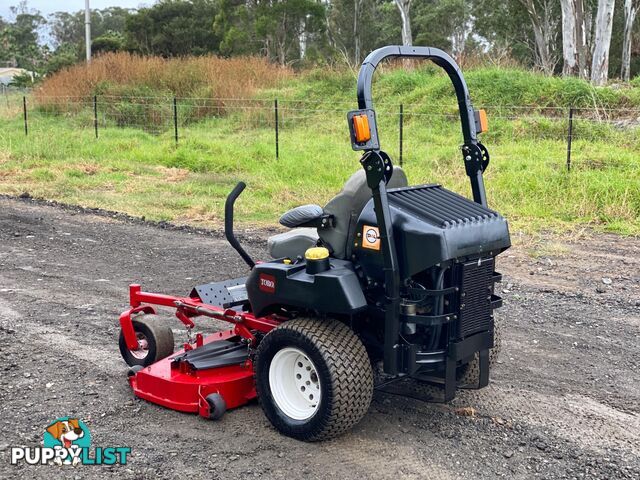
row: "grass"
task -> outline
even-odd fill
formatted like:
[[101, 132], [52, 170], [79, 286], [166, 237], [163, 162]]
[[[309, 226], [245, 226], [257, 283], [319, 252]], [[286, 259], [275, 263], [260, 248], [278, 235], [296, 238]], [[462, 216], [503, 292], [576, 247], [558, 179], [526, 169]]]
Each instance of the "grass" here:
[[[117, 210], [151, 219], [221, 227], [225, 196], [240, 179], [249, 185], [238, 203], [237, 220], [245, 225], [276, 225], [278, 216], [288, 208], [305, 203], [325, 203], [359, 167], [359, 155], [350, 149], [344, 113], [355, 106], [354, 75], [348, 72], [311, 72], [288, 81], [277, 90], [262, 88], [255, 95], [267, 100], [264, 110], [226, 111], [226, 115], [181, 126], [179, 146], [175, 146], [170, 128], [155, 136], [135, 128], [102, 127], [97, 141], [89, 122], [79, 129], [75, 119], [33, 111], [29, 138], [25, 138], [20, 118], [7, 113], [0, 131], [0, 193], [23, 193], [86, 206]], [[496, 106], [489, 110], [491, 131], [482, 137], [491, 153], [491, 163], [485, 177], [490, 205], [508, 218], [514, 231], [560, 230], [590, 228], [632, 235], [640, 235], [640, 137], [638, 127], [621, 127], [614, 123], [596, 121], [585, 113], [576, 118], [571, 173], [566, 172], [566, 119], [554, 117], [555, 107], [598, 105], [598, 115], [614, 118], [616, 110], [640, 105], [638, 88], [595, 89], [577, 80], [565, 81], [513, 70], [477, 69], [467, 74], [473, 98]], [[409, 72], [390, 70], [376, 84], [380, 130], [383, 147], [397, 160], [397, 103], [406, 101], [404, 164], [411, 183], [436, 182], [468, 196], [469, 186], [458, 148], [461, 140], [458, 123], [447, 115], [455, 113], [455, 103], [443, 77], [426, 68]], [[271, 100], [277, 93], [281, 105], [280, 160], [275, 160]], [[498, 108], [527, 102], [528, 108], [515, 119]]]

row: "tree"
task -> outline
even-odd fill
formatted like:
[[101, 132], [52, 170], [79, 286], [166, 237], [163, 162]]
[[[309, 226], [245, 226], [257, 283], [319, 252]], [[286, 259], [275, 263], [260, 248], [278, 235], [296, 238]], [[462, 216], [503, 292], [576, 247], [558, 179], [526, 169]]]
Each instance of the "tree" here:
[[547, 75], [553, 75], [557, 63], [557, 59], [554, 51], [555, 41], [558, 29], [553, 9], [554, 3], [550, 0], [520, 0], [526, 9], [529, 16], [534, 35], [535, 45], [535, 53], [536, 63]]
[[582, 78], [588, 78], [587, 47], [587, 35], [585, 21], [585, 10], [583, 0], [561, 0], [562, 22], [563, 56], [563, 75], [568, 76], [579, 76]]
[[631, 76], [631, 56], [632, 50], [633, 28], [634, 24], [640, 4], [640, 0], [624, 0], [624, 21], [623, 44], [622, 55], [621, 76], [624, 81], [629, 81]]
[[371, 49], [377, 34], [382, 28], [372, 28], [376, 17], [375, 4], [372, 0], [334, 0], [328, 4], [327, 19], [327, 30], [331, 46], [340, 53], [345, 62], [355, 67], [362, 61], [364, 55]]
[[255, 0], [255, 25], [257, 38], [262, 46], [262, 50], [266, 56], [282, 65], [294, 59], [300, 59], [300, 47], [299, 40], [302, 34], [316, 34], [324, 30], [325, 10], [323, 5], [313, 0]]
[[[62, 56], [67, 57], [72, 50], [79, 61], [85, 57], [85, 38], [84, 11], [78, 11], [73, 13], [65, 12], [55, 12], [49, 16], [50, 35], [56, 52], [62, 48]], [[94, 44], [93, 51], [112, 51], [116, 46], [113, 40], [117, 37], [123, 45], [127, 18], [133, 14], [133, 10], [119, 7], [110, 7], [102, 10], [91, 10], [91, 32]], [[98, 42], [98, 49], [95, 48], [95, 42]], [[103, 42], [107, 41], [108, 45]]]
[[111, 52], [116, 52], [120, 51], [124, 49], [125, 41], [123, 35], [113, 32], [109, 32], [105, 34], [96, 38], [92, 42], [92, 51], [96, 54]]
[[412, 33], [416, 44], [433, 46], [446, 50], [457, 58], [463, 54], [468, 42], [472, 24], [471, 11], [467, 6], [466, 0], [428, 0], [414, 4], [412, 24]]
[[[559, 41], [559, 22], [560, 14], [559, 5], [553, 2], [549, 5], [552, 9], [547, 19], [553, 22], [546, 31], [551, 32], [551, 25], [555, 25], [555, 35], [546, 35], [538, 33], [538, 41], [542, 38], [547, 40], [540, 43], [536, 42], [536, 37], [533, 26], [534, 22], [523, 0], [474, 0], [471, 15], [473, 19], [473, 37], [478, 38], [490, 55], [502, 57], [507, 56], [512, 58], [524, 66], [536, 67], [544, 71], [538, 49], [548, 42], [548, 49], [555, 61], [561, 45]], [[541, 27], [545, 25], [544, 19], [539, 19], [539, 14], [546, 9], [535, 8], [537, 22]], [[543, 51], [548, 50], [545, 45]]]
[[218, 12], [217, 3], [213, 0], [161, 0], [151, 7], [141, 9], [126, 18], [125, 34], [127, 49], [144, 54], [154, 54], [164, 56], [203, 55], [209, 53], [218, 53], [220, 38], [213, 29], [214, 20]]
[[14, 76], [9, 84], [11, 86], [18, 88], [27, 88], [32, 87], [35, 82], [37, 77], [31, 72], [26, 72]]
[[411, 46], [413, 44], [413, 40], [411, 28], [410, 9], [412, 0], [394, 0], [397, 6], [400, 13], [402, 24], [402, 41], [403, 45], [407, 46]]
[[249, 54], [258, 52], [259, 48], [256, 41], [255, 28], [255, 24], [253, 16], [253, 10], [250, 3], [244, 0], [218, 0], [216, 7], [217, 11], [213, 25], [214, 32], [219, 39], [220, 37], [219, 52], [225, 56]]
[[75, 46], [81, 44], [84, 40], [84, 18], [81, 12], [72, 13], [66, 12], [56, 12], [49, 15], [50, 36], [54, 47], [58, 48], [65, 45], [71, 45]]
[[78, 61], [76, 49], [67, 44], [56, 49], [48, 58], [43, 72], [47, 75], [52, 74], [65, 68], [73, 65]]
[[27, 6], [27, 1], [22, 1], [15, 7], [10, 7], [11, 13], [16, 16], [14, 22], [3, 22], [0, 26], [0, 62], [35, 71], [39, 69], [44, 59], [45, 49], [39, 42], [40, 30], [47, 22], [38, 10], [30, 10]]
[[4, 24], [0, 29], [0, 62], [14, 65], [31, 71], [35, 71], [39, 69], [43, 62], [44, 56], [44, 50], [39, 41], [39, 30], [45, 25], [46, 21], [39, 11], [28, 9], [26, 1], [22, 1], [18, 5], [10, 8], [11, 12], [15, 17], [14, 22], [4, 22]]
[[608, 79], [609, 55], [611, 40], [615, 0], [599, 0], [595, 28], [595, 37], [592, 61], [591, 70], [591, 80], [594, 85], [604, 85]]

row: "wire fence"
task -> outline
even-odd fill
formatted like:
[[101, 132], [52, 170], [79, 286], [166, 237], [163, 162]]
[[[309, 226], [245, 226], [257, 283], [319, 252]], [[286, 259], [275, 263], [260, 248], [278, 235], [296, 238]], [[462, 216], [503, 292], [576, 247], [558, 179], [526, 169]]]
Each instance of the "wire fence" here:
[[[229, 98], [134, 97], [99, 96], [87, 97], [45, 97], [18, 92], [6, 93], [0, 104], [0, 118], [21, 118], [25, 136], [36, 135], [39, 125], [50, 125], [53, 118], [59, 128], [91, 130], [97, 142], [109, 135], [113, 128], [133, 128], [155, 135], [171, 136], [176, 145], [187, 138], [196, 138], [206, 128], [216, 128], [215, 122], [224, 121], [227, 127], [246, 132], [248, 141], [255, 136], [250, 132], [271, 132], [274, 159], [284, 154], [282, 140], [298, 128], [306, 128], [315, 133], [335, 133], [339, 127], [346, 133], [346, 111], [356, 108], [356, 102]], [[529, 156], [532, 148], [540, 158], [570, 170], [576, 159], [598, 166], [603, 163], [602, 143], [626, 147], [640, 154], [640, 108], [576, 108], [570, 107], [485, 105], [492, 123], [490, 132], [483, 134], [484, 143], [491, 146], [507, 143], [518, 145], [537, 144], [529, 147]], [[417, 144], [437, 139], [442, 131], [453, 132], [459, 117], [456, 104], [398, 103], [377, 102], [376, 110], [383, 146], [402, 164]]]

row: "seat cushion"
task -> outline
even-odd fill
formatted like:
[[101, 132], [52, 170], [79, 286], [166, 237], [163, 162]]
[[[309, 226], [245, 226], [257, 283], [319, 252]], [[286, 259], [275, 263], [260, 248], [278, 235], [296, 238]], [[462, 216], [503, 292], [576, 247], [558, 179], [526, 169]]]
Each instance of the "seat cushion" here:
[[282, 215], [279, 221], [283, 226], [290, 228], [296, 228], [319, 219], [323, 214], [323, 210], [320, 206], [313, 204], [308, 204], [297, 207], [288, 211]]
[[298, 256], [304, 256], [304, 252], [309, 248], [315, 246], [319, 238], [316, 229], [312, 228], [297, 228], [286, 232], [269, 237], [268, 242], [268, 246], [269, 252], [272, 258], [282, 258], [286, 257], [294, 259]]

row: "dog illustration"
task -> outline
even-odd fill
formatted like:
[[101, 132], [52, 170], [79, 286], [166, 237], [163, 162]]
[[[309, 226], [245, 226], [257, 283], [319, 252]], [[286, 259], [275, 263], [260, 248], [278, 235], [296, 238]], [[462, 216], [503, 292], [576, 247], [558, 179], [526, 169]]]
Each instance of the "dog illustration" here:
[[[84, 430], [80, 427], [78, 419], [70, 419], [69, 420], [59, 421], [47, 427], [46, 431], [62, 444], [60, 446], [56, 446], [55, 449], [64, 449], [68, 450], [64, 463], [68, 464], [77, 465], [80, 461], [80, 457], [76, 454], [79, 447], [73, 444], [73, 442], [84, 436]], [[56, 456], [54, 462], [59, 465], [63, 464], [62, 458], [64, 455]]]

